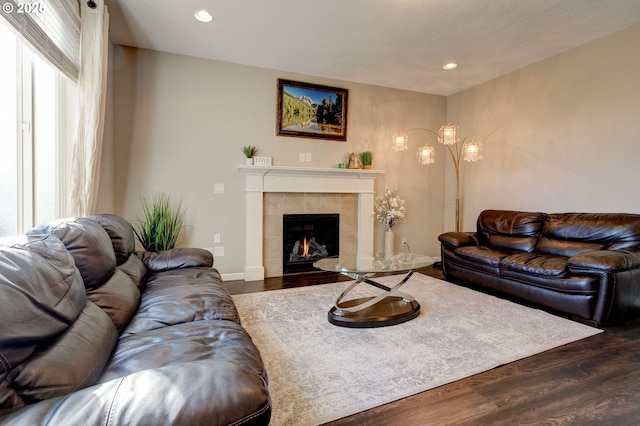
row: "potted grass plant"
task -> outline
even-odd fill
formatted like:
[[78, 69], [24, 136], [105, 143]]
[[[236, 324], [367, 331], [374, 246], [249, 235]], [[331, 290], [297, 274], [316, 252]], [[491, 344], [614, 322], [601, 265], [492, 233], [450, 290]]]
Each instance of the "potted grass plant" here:
[[142, 209], [142, 218], [137, 219], [137, 225], [134, 230], [137, 239], [145, 250], [151, 252], [156, 252], [173, 249], [176, 246], [179, 235], [184, 225], [184, 216], [185, 212], [180, 203], [174, 207], [171, 202], [170, 196], [163, 193], [159, 193], [151, 197], [144, 197], [141, 199]]
[[371, 169], [373, 156], [372, 152], [368, 151], [364, 151], [359, 154], [363, 165], [364, 170], [365, 169]]
[[246, 145], [241, 148], [242, 151], [246, 158], [246, 164], [248, 165], [252, 165], [253, 163], [253, 158], [258, 151], [258, 147], [251, 145]]

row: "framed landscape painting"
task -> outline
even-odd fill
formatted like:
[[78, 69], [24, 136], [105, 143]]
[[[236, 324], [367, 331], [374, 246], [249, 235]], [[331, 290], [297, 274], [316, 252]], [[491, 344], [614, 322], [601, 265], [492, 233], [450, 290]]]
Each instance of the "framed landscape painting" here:
[[277, 135], [284, 136], [315, 138], [342, 141], [346, 141], [347, 129], [347, 112], [348, 90], [339, 88], [319, 85], [288, 80], [278, 79], [277, 96]]

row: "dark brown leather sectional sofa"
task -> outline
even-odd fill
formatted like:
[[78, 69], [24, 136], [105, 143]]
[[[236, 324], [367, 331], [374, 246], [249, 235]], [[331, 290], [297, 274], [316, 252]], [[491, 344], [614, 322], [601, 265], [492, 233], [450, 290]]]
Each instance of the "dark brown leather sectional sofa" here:
[[23, 425], [260, 425], [269, 423], [271, 411], [266, 372], [259, 352], [242, 326], [235, 306], [217, 271], [212, 266], [213, 259], [208, 251], [200, 249], [179, 249], [158, 253], [134, 252], [134, 236], [132, 226], [120, 216], [99, 215], [86, 218], [66, 220], [32, 229], [27, 236], [0, 242], [0, 424]]
[[478, 216], [476, 232], [451, 232], [440, 235], [443, 271], [447, 279], [464, 281], [469, 284], [512, 296], [595, 325], [611, 325], [618, 324], [638, 314], [640, 309], [640, 215], [615, 213], [600, 214], [592, 213], [563, 213], [553, 214], [497, 210], [485, 210]]

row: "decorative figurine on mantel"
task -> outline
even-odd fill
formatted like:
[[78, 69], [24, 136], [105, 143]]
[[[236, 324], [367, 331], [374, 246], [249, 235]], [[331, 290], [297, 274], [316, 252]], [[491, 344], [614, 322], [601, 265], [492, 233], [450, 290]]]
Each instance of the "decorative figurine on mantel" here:
[[358, 169], [362, 168], [362, 164], [360, 156], [354, 152], [349, 153], [349, 157], [347, 165], [347, 169]]

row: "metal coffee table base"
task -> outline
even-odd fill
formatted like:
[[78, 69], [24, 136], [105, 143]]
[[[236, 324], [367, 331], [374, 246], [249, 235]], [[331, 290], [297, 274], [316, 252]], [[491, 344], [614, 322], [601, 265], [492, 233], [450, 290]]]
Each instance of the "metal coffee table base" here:
[[[349, 272], [342, 273], [356, 280], [340, 295], [328, 313], [328, 319], [330, 323], [339, 326], [353, 328], [366, 328], [390, 326], [408, 321], [418, 316], [420, 312], [420, 304], [411, 296], [398, 290], [403, 285], [407, 282], [414, 272], [410, 270], [407, 274], [398, 284], [393, 287], [386, 286], [370, 279], [373, 274], [361, 275]], [[384, 290], [380, 295], [369, 297], [352, 299], [344, 301], [345, 296], [354, 288], [363, 282]]]

